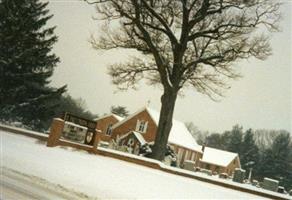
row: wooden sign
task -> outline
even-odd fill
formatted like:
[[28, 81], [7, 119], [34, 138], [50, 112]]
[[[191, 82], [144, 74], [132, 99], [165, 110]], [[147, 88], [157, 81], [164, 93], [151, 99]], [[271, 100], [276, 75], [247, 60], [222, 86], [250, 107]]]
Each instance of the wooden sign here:
[[95, 132], [96, 126], [96, 122], [91, 120], [80, 117], [67, 112], [66, 112], [63, 117], [64, 121], [68, 121], [88, 128], [88, 133], [89, 131], [91, 132]]

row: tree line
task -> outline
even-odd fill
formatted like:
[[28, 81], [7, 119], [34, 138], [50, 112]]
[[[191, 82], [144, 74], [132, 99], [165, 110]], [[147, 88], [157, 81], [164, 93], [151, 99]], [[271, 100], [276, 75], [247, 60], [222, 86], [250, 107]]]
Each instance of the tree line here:
[[191, 123], [187, 123], [186, 125], [199, 144], [205, 144], [206, 146], [228, 151], [238, 153], [239, 155], [242, 168], [248, 171], [252, 168], [252, 178], [260, 181], [265, 177], [273, 178], [280, 181], [280, 185], [284, 186], [287, 190], [292, 188], [292, 144], [291, 135], [288, 131], [282, 130], [256, 130], [248, 129], [244, 131], [242, 126], [238, 125], [233, 126], [232, 130], [225, 131], [222, 133], [214, 133], [202, 132]]

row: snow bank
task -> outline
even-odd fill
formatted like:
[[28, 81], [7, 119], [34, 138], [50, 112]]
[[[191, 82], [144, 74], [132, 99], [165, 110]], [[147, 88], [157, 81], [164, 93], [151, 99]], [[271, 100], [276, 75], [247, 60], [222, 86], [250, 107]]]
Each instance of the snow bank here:
[[37, 140], [19, 135], [8, 134], [0, 130], [1, 142], [1, 167], [6, 167], [27, 174], [43, 178], [49, 181], [91, 196], [101, 198], [164, 198], [181, 198], [187, 198], [230, 199], [265, 199], [258, 196], [253, 195], [199, 181], [174, 175], [157, 170], [106, 157], [89, 154], [86, 152], [66, 147], [49, 148], [44, 145], [40, 144]]

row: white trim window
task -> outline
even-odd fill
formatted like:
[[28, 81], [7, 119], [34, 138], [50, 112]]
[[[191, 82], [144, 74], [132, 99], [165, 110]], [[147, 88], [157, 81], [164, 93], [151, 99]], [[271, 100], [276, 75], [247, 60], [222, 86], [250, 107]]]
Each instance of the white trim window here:
[[106, 135], [110, 135], [109, 136], [112, 134], [112, 128], [113, 124], [109, 124], [106, 131]]
[[146, 133], [148, 125], [148, 121], [140, 120], [142, 121], [138, 120], [137, 119], [136, 130], [136, 131], [142, 133]]

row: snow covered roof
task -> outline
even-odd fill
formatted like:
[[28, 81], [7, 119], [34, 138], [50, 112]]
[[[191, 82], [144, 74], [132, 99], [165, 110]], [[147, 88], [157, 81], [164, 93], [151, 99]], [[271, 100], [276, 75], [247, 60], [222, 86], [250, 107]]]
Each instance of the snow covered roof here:
[[133, 131], [129, 132], [128, 134], [126, 134], [119, 138], [119, 139], [123, 139], [127, 137], [128, 135], [133, 134], [134, 134], [137, 139], [140, 143], [142, 145], [144, 145], [146, 142], [144, 138], [140, 133], [135, 131]]
[[98, 121], [98, 120], [106, 118], [112, 116], [116, 118], [119, 122], [123, 120], [124, 120], [124, 118], [115, 114], [111, 114], [113, 113], [106, 115], [105, 115], [101, 117], [94, 119], [94, 121]]
[[234, 153], [226, 151], [213, 148], [207, 147], [205, 147], [201, 161], [204, 162], [211, 164], [212, 164], [225, 167], [229, 165], [238, 155], [237, 153]]
[[[169, 143], [181, 146], [195, 151], [201, 152], [201, 148], [197, 143], [196, 141], [183, 123], [179, 121], [173, 119], [173, 123], [171, 131], [169, 137], [168, 141]], [[114, 125], [113, 128], [114, 129], [138, 114], [146, 110], [149, 114], [157, 126], [158, 126], [159, 118], [160, 113], [148, 107], [144, 107], [144, 108], [140, 110], [121, 121]]]
[[118, 121], [122, 121], [124, 118], [118, 115], [114, 114], [112, 114]]

